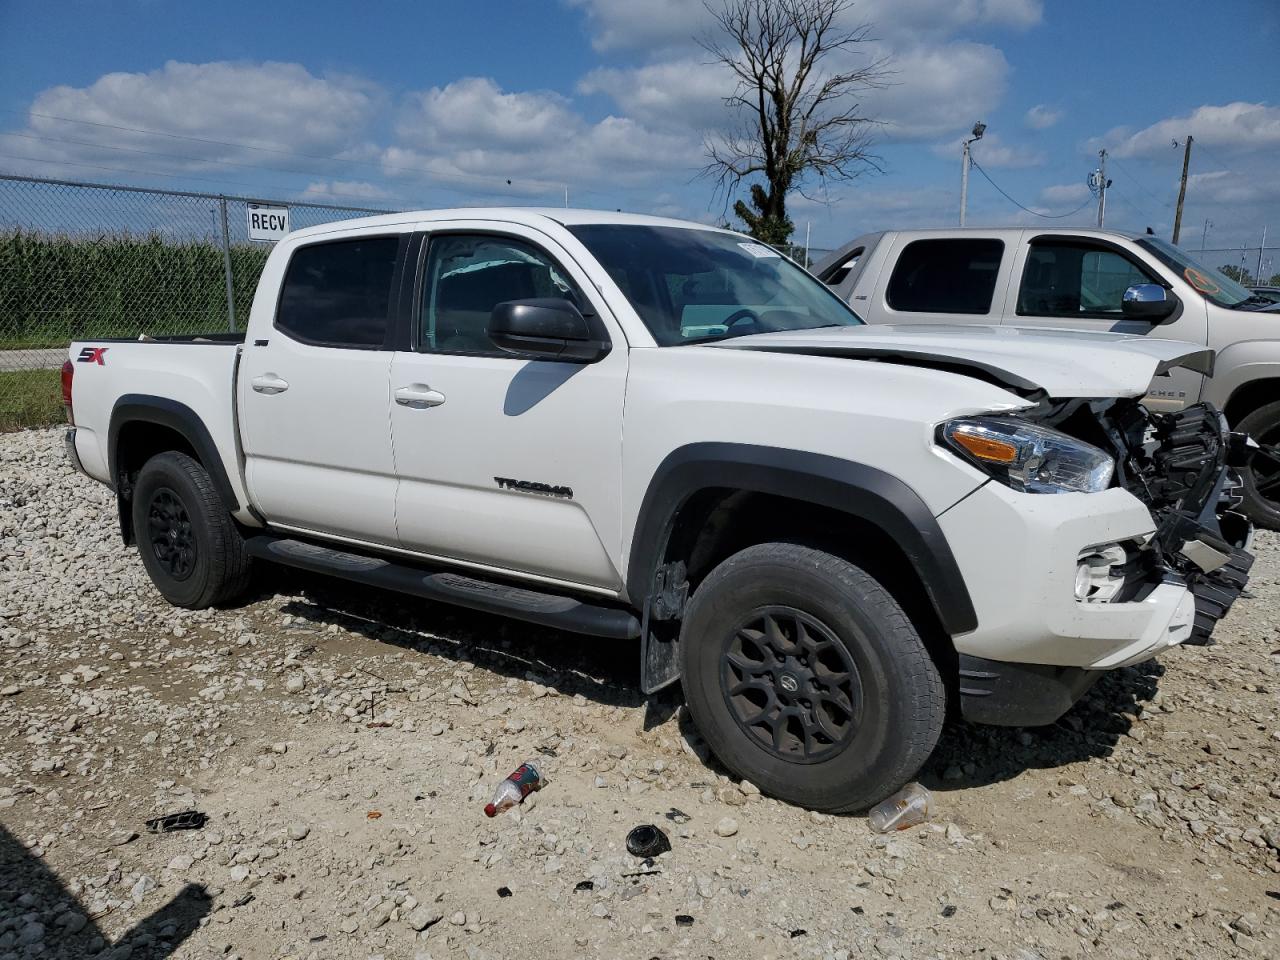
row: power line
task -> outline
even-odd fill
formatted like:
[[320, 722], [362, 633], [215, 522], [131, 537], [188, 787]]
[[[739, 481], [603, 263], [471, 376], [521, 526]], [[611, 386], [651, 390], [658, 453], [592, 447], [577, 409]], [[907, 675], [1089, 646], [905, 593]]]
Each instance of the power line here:
[[[223, 178], [212, 178], [145, 170], [136, 168], [125, 168], [67, 160], [52, 161], [46, 157], [36, 157], [5, 154], [0, 154], [0, 159], [19, 161], [72, 166], [127, 174], [159, 177], [217, 184], [229, 184], [242, 188], [250, 188], [273, 193], [286, 189], [279, 185], [270, 186]], [[345, 194], [326, 191], [324, 195], [328, 197], [351, 199], [368, 203], [371, 198], [352, 194]], [[387, 199], [392, 202], [404, 202], [392, 197]]]
[[1154, 200], [1167, 208], [1172, 209], [1174, 205], [1167, 201], [1163, 200], [1141, 183], [1133, 174], [1129, 172], [1127, 167], [1120, 163], [1113, 154], [1108, 154], [1109, 158], [1124, 175], [1141, 190]]
[[1044, 214], [1027, 207], [1016, 200], [995, 183], [986, 172], [971, 155], [970, 162], [988, 182], [995, 189], [1006, 199], [1024, 211], [1044, 219], [1063, 219], [1074, 215], [1093, 203], [1092, 197], [1073, 210], [1066, 213], [1052, 215]]
[[[512, 186], [512, 179], [496, 175], [436, 171], [425, 168], [338, 156], [312, 154], [249, 143], [216, 139], [103, 122], [64, 117], [30, 111], [6, 110], [15, 115], [97, 127], [191, 142], [257, 151], [295, 158], [330, 162], [354, 166], [371, 167], [377, 170], [410, 173], [429, 178], [477, 183], [492, 188]], [[562, 185], [535, 177], [533, 183], [550, 183], [545, 192], [561, 189]], [[640, 190], [646, 188], [615, 185], [614, 190]], [[228, 161], [206, 161], [202, 158], [183, 156], [180, 159], [192, 159], [207, 162], [232, 162]], [[106, 144], [91, 141], [88, 145], [113, 148]], [[604, 195], [597, 191], [582, 191], [575, 187], [575, 192], [584, 192], [596, 195]]]

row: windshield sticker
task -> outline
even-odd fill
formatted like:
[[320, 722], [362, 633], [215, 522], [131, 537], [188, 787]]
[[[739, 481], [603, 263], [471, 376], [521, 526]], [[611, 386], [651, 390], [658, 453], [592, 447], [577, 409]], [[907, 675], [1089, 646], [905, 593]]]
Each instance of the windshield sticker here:
[[777, 258], [781, 255], [776, 251], [762, 244], [749, 242], [741, 242], [737, 245], [755, 258]]
[[1193, 267], [1186, 267], [1184, 271], [1184, 277], [1194, 288], [1203, 293], [1209, 295], [1218, 294], [1221, 290], [1220, 285], [1204, 272]]

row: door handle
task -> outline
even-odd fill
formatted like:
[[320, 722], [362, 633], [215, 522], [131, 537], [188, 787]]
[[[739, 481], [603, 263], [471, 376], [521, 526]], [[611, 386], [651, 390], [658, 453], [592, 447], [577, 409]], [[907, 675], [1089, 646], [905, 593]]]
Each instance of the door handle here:
[[271, 373], [267, 373], [255, 378], [251, 382], [252, 389], [256, 392], [268, 395], [273, 395], [281, 393], [287, 390], [289, 386], [288, 382]]
[[423, 409], [438, 406], [444, 403], [446, 398], [444, 394], [432, 389], [426, 384], [415, 383], [395, 390], [393, 396], [397, 404], [414, 409]]

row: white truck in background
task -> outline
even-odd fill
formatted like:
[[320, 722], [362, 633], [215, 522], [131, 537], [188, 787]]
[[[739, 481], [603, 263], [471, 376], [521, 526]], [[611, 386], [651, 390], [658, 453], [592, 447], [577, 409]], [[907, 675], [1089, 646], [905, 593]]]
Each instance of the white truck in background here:
[[872, 327], [804, 270], [747, 237], [686, 222], [590, 211], [489, 209], [408, 213], [325, 225], [287, 235], [266, 260], [244, 336], [75, 342], [64, 370], [69, 456], [78, 468], [115, 490], [121, 532], [168, 601], [188, 608], [230, 603], [246, 589], [254, 564], [267, 561], [639, 646], [646, 693], [680, 680], [696, 723], [723, 764], [776, 797], [830, 812], [870, 807], [916, 774], [935, 746], [948, 704], [974, 721], [1014, 725], [1053, 723], [1103, 673], [1186, 643], [1204, 643], [1248, 580], [1250, 523], [1232, 509], [1247, 447], [1209, 406], [1153, 414], [1138, 402], [1154, 374], [1210, 368], [1210, 350], [1147, 336], [989, 328]]
[[1151, 410], [1176, 411], [1206, 400], [1224, 412], [1230, 427], [1252, 436], [1259, 446], [1249, 469], [1243, 471], [1243, 509], [1257, 525], [1280, 530], [1280, 303], [1241, 285], [1177, 247], [1153, 236], [1087, 229], [967, 228], [889, 231], [866, 234], [830, 254], [814, 266], [814, 272], [870, 324], [949, 323], [1108, 331], [1201, 344], [1215, 351], [1215, 364], [1209, 374], [1186, 368], [1168, 371], [1152, 383], [1145, 402]]

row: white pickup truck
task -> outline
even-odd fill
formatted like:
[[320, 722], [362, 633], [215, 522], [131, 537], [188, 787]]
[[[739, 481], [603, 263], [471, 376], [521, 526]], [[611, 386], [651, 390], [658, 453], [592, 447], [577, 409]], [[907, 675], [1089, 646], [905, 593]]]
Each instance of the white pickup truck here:
[[1212, 372], [1182, 368], [1154, 381], [1144, 403], [1153, 410], [1174, 411], [1207, 400], [1223, 411], [1231, 428], [1250, 434], [1259, 446], [1249, 469], [1242, 472], [1243, 509], [1257, 525], [1280, 530], [1280, 303], [1244, 287], [1177, 247], [1153, 236], [1086, 229], [967, 228], [876, 232], [860, 237], [816, 263], [814, 271], [870, 324], [953, 323], [1108, 331], [1193, 342], [1215, 350]]
[[492, 209], [409, 213], [309, 228], [282, 239], [266, 261], [244, 337], [75, 342], [64, 370], [71, 460], [117, 492], [120, 528], [166, 599], [188, 608], [230, 602], [246, 588], [254, 562], [269, 561], [616, 641], [638, 642], [646, 693], [680, 680], [695, 721], [724, 765], [777, 797], [826, 811], [865, 809], [914, 776], [933, 750], [949, 703], [973, 721], [1015, 725], [1052, 723], [1103, 673], [1184, 643], [1203, 643], [1247, 581], [1249, 522], [1231, 509], [1248, 448], [1207, 405], [1160, 415], [1137, 402], [1154, 375], [1211, 363], [1204, 347], [1146, 337], [991, 328], [871, 327], [808, 273], [748, 237], [691, 223], [610, 213]]

